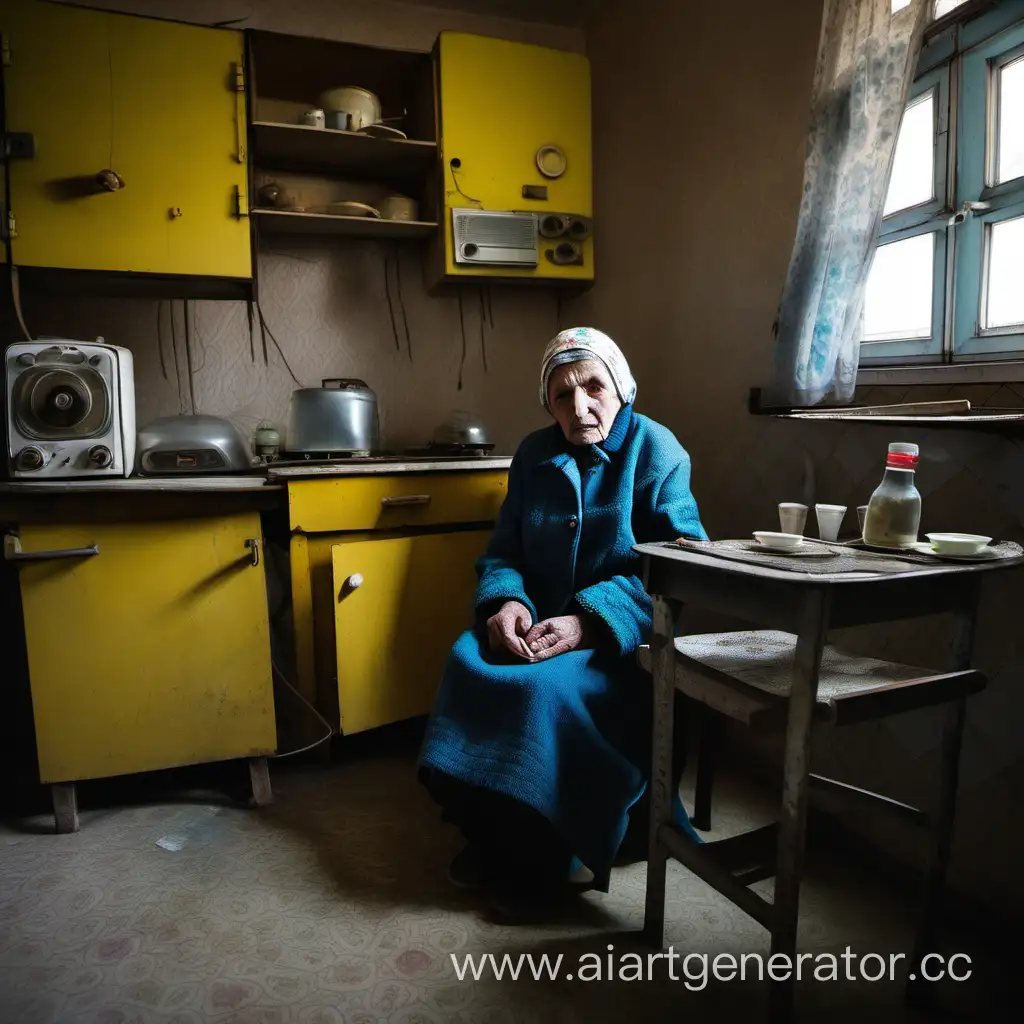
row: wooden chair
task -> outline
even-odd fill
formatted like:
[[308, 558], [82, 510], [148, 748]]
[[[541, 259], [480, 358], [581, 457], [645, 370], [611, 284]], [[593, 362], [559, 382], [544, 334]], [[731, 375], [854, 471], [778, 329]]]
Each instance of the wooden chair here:
[[[958, 704], [943, 739], [939, 787], [934, 811], [930, 813], [888, 797], [812, 773], [808, 775], [812, 790], [825, 791], [840, 798], [880, 807], [930, 831], [932, 848], [945, 851], [937, 860], [943, 872], [952, 836], [958, 771], [966, 698], [986, 687], [985, 677], [975, 670], [940, 672], [848, 654], [828, 644], [823, 651], [813, 715], [815, 726], [838, 727], [941, 704]], [[767, 630], [685, 636], [674, 639], [675, 687], [702, 708], [703, 730], [698, 753], [694, 826], [709, 830], [714, 762], [723, 715], [754, 729], [775, 730], [785, 728], [797, 637], [790, 633]], [[704, 850], [713, 849], [718, 866], [732, 877], [716, 879], [735, 891], [774, 874], [778, 831], [775, 825], [704, 846]], [[912, 964], [927, 951], [921, 948], [922, 936], [933, 933], [944, 878], [928, 878], [921, 934]], [[672, 853], [700, 874], [700, 864], [680, 848]], [[652, 659], [649, 647], [640, 649], [639, 663], [650, 672]]]

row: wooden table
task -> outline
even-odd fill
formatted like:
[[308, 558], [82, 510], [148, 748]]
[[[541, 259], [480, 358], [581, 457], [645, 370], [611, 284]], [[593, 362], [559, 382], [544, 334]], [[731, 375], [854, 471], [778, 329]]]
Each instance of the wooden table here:
[[[671, 853], [771, 931], [771, 952], [795, 956], [809, 779], [810, 736], [822, 654], [828, 630], [943, 613], [954, 614], [952, 670], [970, 669], [980, 587], [986, 575], [1024, 565], [1024, 557], [969, 564], [909, 565], [907, 573], [810, 573], [733, 561], [671, 545], [641, 544], [633, 549], [643, 556], [643, 580], [655, 606], [651, 647], [654, 693], [653, 758], [650, 843], [645, 914], [645, 935], [658, 949], [663, 946], [666, 863]], [[671, 824], [671, 762], [675, 659], [674, 638], [682, 605], [696, 605], [765, 628], [781, 630], [798, 636], [785, 737], [782, 796], [776, 853], [774, 902], [768, 902], [733, 878], [703, 846], [680, 842]], [[945, 770], [936, 814], [950, 827], [937, 830], [930, 845], [924, 909], [910, 972], [921, 956], [934, 949], [939, 907], [949, 858], [965, 704], [962, 700], [950, 704], [943, 739]], [[793, 988], [791, 981], [772, 983], [771, 1020], [788, 1020], [792, 1014]]]

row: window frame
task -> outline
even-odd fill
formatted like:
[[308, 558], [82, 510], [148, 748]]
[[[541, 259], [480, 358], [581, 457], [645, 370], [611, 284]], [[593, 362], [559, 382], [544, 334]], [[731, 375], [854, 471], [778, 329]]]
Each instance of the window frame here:
[[[1024, 215], [1024, 177], [993, 185], [998, 143], [998, 109], [993, 99], [1000, 69], [1024, 55], [1024, 10], [1011, 2], [981, 13], [971, 3], [944, 16], [951, 23], [923, 49], [907, 104], [931, 89], [937, 90], [935, 129], [935, 197], [929, 202], [883, 218], [877, 246], [933, 230], [936, 235], [931, 339], [900, 339], [861, 343], [859, 369], [882, 374], [898, 367], [909, 372], [919, 367], [931, 380], [937, 371], [967, 368], [964, 363], [996, 361], [1020, 366], [1020, 379], [1024, 380], [1024, 325], [983, 329], [986, 279], [991, 224]], [[987, 202], [990, 208], [973, 213], [954, 226], [952, 216], [966, 202]], [[978, 126], [959, 132], [961, 125]]]
[[978, 125], [978, 129], [962, 132], [958, 141], [957, 202], [987, 202], [990, 208], [970, 216], [957, 228], [952, 362], [962, 359], [1024, 361], [1024, 324], [993, 328], [984, 327], [989, 252], [992, 225], [1024, 215], [1024, 175], [995, 185], [995, 163], [997, 156], [998, 70], [1024, 56], [1024, 20], [1014, 26], [1003, 28], [965, 52], [962, 57], [961, 121]]

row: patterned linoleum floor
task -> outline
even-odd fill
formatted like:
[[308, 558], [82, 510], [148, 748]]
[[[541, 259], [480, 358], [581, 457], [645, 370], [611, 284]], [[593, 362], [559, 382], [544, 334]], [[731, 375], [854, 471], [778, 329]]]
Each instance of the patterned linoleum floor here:
[[[639, 951], [645, 879], [643, 864], [617, 870], [610, 894], [590, 894], [558, 920], [541, 927], [506, 927], [487, 922], [472, 894], [451, 889], [443, 874], [459, 843], [413, 778], [411, 757], [392, 753], [328, 767], [275, 768], [276, 803], [258, 812], [229, 804], [212, 792], [159, 792], [160, 803], [103, 806], [104, 790], [86, 791], [80, 834], [51, 836], [47, 817], [28, 817], [0, 826], [0, 1024], [58, 1022], [89, 1024], [229, 1024], [444, 1024], [515, 1024], [519, 1022], [662, 1022], [710, 1012], [726, 1020], [764, 1020], [765, 986], [755, 981], [715, 982], [695, 992], [659, 971], [654, 981], [458, 981], [449, 953], [562, 953], [566, 971], [584, 954]], [[802, 906], [801, 947], [809, 951], [908, 951], [912, 908], [905, 894], [831, 854], [812, 858]], [[669, 867], [667, 941], [681, 954], [767, 952], [767, 936], [757, 925], [676, 864]], [[799, 990], [800, 1020], [927, 1021], [903, 1009], [899, 984], [809, 982]], [[942, 1003], [964, 1020], [1001, 1020], [1003, 970], [976, 950], [953, 941], [948, 950], [968, 949], [976, 963], [972, 981], [940, 990]], [[723, 780], [717, 799], [716, 838], [769, 820], [765, 799], [736, 781]]]

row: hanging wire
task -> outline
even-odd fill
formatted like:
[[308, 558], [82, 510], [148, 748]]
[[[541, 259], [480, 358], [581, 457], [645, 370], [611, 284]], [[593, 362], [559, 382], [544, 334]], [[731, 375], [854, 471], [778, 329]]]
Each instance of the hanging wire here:
[[264, 342], [264, 353], [266, 358], [266, 336], [269, 336], [291, 378], [296, 385], [301, 388], [305, 386], [297, 377], [287, 359], [279, 343], [268, 325], [260, 303], [256, 299], [256, 307], [263, 332]]
[[395, 244], [396, 290], [405, 334], [407, 354], [410, 362], [412, 361], [411, 337], [409, 327], [407, 314], [404, 302], [401, 274], [401, 264], [400, 249], [397, 242]]
[[178, 396], [179, 414], [184, 414], [184, 404], [180, 378], [181, 374], [178, 357], [176, 322], [174, 314], [174, 305], [173, 300], [169, 300], [168, 305], [172, 342], [172, 352], [174, 365], [175, 379]]
[[486, 290], [487, 308], [489, 325], [493, 330], [494, 326], [493, 303], [493, 293], [492, 286], [489, 284], [485, 286]]
[[459, 195], [468, 202], [480, 207], [484, 206], [481, 200], [471, 197], [462, 190], [458, 176], [460, 172], [461, 163], [456, 159], [452, 159], [449, 163], [454, 189], [446, 191], [446, 195], [449, 199], [453, 195]]
[[383, 254], [385, 291], [392, 330], [395, 346], [397, 351], [401, 352], [401, 347], [390, 287], [389, 256], [388, 252], [385, 248]]
[[251, 362], [255, 365], [256, 361], [255, 346], [253, 301], [250, 298], [246, 303], [250, 352]]
[[192, 334], [194, 342], [194, 347], [198, 354], [199, 360], [195, 368], [195, 374], [200, 375], [204, 371], [206, 364], [206, 349], [201, 336], [199, 326], [198, 308], [194, 301], [191, 305], [191, 316]]
[[460, 323], [462, 347], [459, 368], [459, 372], [457, 384], [457, 390], [462, 390], [463, 384], [463, 374], [467, 353], [467, 338], [462, 293], [460, 289], [457, 294], [458, 307]]
[[[19, 273], [13, 257], [11, 232], [3, 231], [3, 239], [11, 301], [20, 328], [26, 340], [30, 342], [34, 340], [28, 328], [22, 311]], [[4, 76], [0, 73], [0, 134], [6, 134], [8, 126], [6, 113], [7, 105], [7, 93], [4, 82]], [[11, 175], [7, 167], [3, 176], [3, 199], [2, 212], [4, 217], [8, 217], [11, 206]]]
[[167, 366], [165, 357], [161, 315], [162, 311], [162, 300], [157, 298], [156, 305], [156, 328], [159, 358], [162, 375], [165, 381], [169, 380]]
[[303, 753], [313, 749], [330, 740], [334, 733], [333, 727], [288, 679], [272, 659], [272, 670], [278, 679], [300, 702], [327, 730], [319, 739], [303, 747], [270, 755], [271, 758], [278, 759]]
[[193, 366], [191, 346], [191, 330], [189, 304], [189, 299], [182, 299], [184, 331], [185, 354], [188, 378], [189, 399], [192, 414], [195, 415], [196, 409]]
[[479, 290], [479, 329], [482, 360], [484, 372], [488, 373], [488, 366], [485, 331], [486, 302], [482, 286]]

